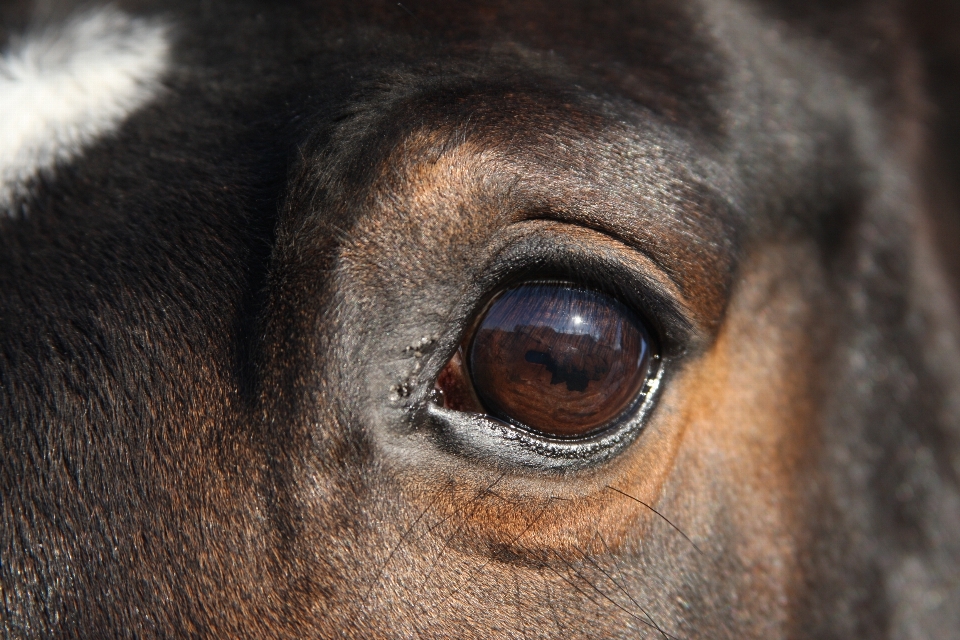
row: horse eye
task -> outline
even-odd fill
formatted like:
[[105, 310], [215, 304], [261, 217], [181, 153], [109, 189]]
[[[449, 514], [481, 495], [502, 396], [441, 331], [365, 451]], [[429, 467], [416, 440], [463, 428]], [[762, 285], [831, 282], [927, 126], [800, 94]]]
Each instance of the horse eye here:
[[[651, 342], [641, 320], [624, 305], [610, 296], [567, 283], [527, 283], [504, 291], [489, 306], [464, 350], [465, 364], [457, 354], [438, 379], [438, 387], [452, 408], [469, 409], [469, 386], [485, 412], [520, 427], [554, 438], [576, 438], [591, 435], [614, 423], [619, 416], [635, 406], [650, 370]], [[466, 374], [473, 385], [467, 385]]]

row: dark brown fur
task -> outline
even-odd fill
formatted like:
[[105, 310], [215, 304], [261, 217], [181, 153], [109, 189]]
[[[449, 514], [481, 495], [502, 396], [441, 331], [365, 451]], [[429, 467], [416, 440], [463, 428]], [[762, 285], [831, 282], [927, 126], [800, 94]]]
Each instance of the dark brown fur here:
[[[880, 2], [411, 2], [119, 2], [130, 13], [158, 16], [174, 25], [176, 66], [163, 96], [21, 204], [22, 217], [0, 220], [0, 622], [5, 637], [546, 638], [953, 638], [960, 628], [960, 338], [953, 275], [958, 227], [951, 182], [959, 165], [947, 115], [958, 101], [946, 86], [960, 67], [953, 6]], [[455, 440], [425, 412], [434, 381], [493, 289], [519, 274], [543, 272], [602, 281], [642, 310], [662, 338], [665, 378], [655, 406], [635, 440], [609, 459], [556, 470]], [[0, 39], [70, 12], [63, 4], [12, 2], [0, 7]]]

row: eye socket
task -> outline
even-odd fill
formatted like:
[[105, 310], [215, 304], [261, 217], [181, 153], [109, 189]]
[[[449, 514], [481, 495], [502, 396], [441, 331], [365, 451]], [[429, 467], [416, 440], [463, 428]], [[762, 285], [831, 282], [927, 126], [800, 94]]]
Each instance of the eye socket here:
[[615, 424], [617, 418], [634, 406], [650, 372], [651, 340], [642, 322], [629, 308], [610, 296], [568, 282], [535, 282], [508, 288], [491, 302], [465, 346], [450, 361], [436, 381], [446, 407], [488, 414], [514, 425], [549, 437], [566, 439], [587, 437]]

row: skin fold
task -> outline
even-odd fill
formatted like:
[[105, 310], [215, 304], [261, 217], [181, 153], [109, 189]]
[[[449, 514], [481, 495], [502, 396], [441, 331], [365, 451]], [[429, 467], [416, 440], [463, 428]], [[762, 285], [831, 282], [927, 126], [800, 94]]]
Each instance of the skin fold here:
[[[466, 638], [954, 638], [960, 623], [960, 321], [957, 311], [955, 152], [949, 84], [960, 65], [952, 8], [933, 3], [694, 0], [467, 2], [198, 2], [122, 0], [111, 5], [114, 33], [151, 34], [158, 63], [125, 117], [19, 185], [0, 223], [0, 636], [9, 637]], [[658, 348], [658, 383], [609, 442], [557, 455], [473, 414], [437, 409], [434, 384], [497, 290], [540, 276], [582, 281], [621, 300], [645, 320]], [[0, 3], [0, 45], [11, 52], [35, 34], [70, 33], [96, 5], [15, 1]]]

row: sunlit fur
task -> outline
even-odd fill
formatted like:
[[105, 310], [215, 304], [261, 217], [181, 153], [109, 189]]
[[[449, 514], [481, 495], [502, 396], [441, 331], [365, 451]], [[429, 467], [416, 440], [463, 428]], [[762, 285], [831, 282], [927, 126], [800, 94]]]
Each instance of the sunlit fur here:
[[[15, 112], [38, 126], [0, 145], [3, 193], [13, 210], [0, 219], [0, 633], [13, 637], [409, 638], [952, 639], [960, 627], [960, 328], [957, 310], [957, 137], [951, 138], [960, 56], [947, 3], [707, 0], [331, 1], [120, 0], [108, 8], [62, 0], [0, 2], [1, 88], [33, 76], [41, 93], [55, 93], [48, 74], [64, 78], [71, 100], [29, 109], [0, 90], [0, 132]], [[473, 413], [436, 409], [434, 383], [497, 290], [525, 279], [574, 280], [622, 301], [647, 322], [662, 365], [653, 403], [597, 448], [551, 449]]]

